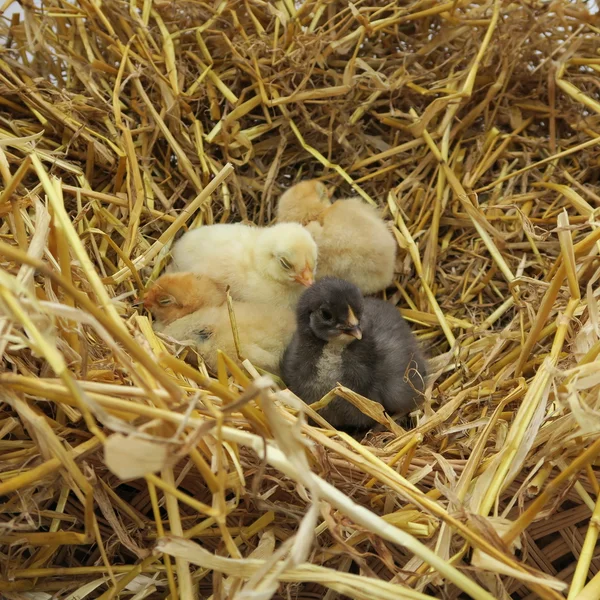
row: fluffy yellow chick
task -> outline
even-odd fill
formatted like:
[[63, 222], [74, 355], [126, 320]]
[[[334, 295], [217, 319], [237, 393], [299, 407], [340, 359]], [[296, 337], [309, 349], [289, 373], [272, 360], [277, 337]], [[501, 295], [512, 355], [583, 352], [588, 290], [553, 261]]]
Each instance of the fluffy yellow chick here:
[[[224, 288], [205, 276], [184, 272], [162, 275], [148, 291], [143, 304], [155, 317], [154, 329], [197, 350], [211, 369], [216, 370], [217, 350], [221, 350], [233, 359], [237, 357]], [[233, 306], [242, 354], [255, 365], [275, 374], [279, 374], [279, 361], [296, 328], [294, 312], [289, 309], [261, 303], [234, 302]]]
[[201, 308], [211, 306], [222, 306], [226, 300], [226, 294], [225, 287], [205, 276], [192, 273], [183, 272], [166, 274], [158, 278], [154, 284], [148, 289], [143, 302], [144, 307], [149, 310], [161, 325], [166, 325]]
[[376, 209], [357, 197], [339, 200], [331, 204], [322, 183], [314, 180], [307, 180], [293, 186], [283, 194], [278, 204], [278, 220], [293, 220], [307, 223], [305, 228], [310, 232], [317, 244], [319, 259], [317, 279], [332, 276], [343, 279], [355, 284], [366, 296], [387, 288], [393, 281], [396, 252], [396, 241]]
[[269, 227], [261, 228], [240, 224], [221, 224], [201, 227], [187, 232], [174, 245], [172, 253], [173, 261], [168, 271], [186, 271], [206, 275], [224, 285], [229, 285], [233, 300], [266, 303], [272, 306], [294, 308], [303, 289], [313, 284], [317, 258], [317, 246], [310, 234], [298, 223], [282, 223]]

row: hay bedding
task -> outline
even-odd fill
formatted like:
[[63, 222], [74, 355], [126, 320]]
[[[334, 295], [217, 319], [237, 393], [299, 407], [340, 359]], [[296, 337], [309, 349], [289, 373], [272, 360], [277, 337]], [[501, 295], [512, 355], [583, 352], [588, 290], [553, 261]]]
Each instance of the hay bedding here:
[[[23, 15], [0, 21], [0, 211], [0, 349], [3, 365], [0, 381], [0, 594], [7, 598], [222, 598], [252, 595], [262, 598], [600, 598], [597, 551], [600, 488], [595, 464], [600, 453], [599, 425], [598, 208], [599, 21], [582, 3], [556, 2], [268, 2], [42, 2], [23, 2]], [[131, 304], [163, 267], [175, 236], [190, 226], [225, 221], [270, 222], [276, 197], [294, 180], [312, 176], [385, 207], [399, 243], [397, 290], [389, 293], [430, 351], [435, 372], [425, 406], [407, 432], [385, 421], [363, 440], [300, 424], [292, 401], [277, 394], [248, 366], [242, 371], [225, 358], [217, 378], [186, 365]], [[365, 401], [343, 393], [369, 411]]]

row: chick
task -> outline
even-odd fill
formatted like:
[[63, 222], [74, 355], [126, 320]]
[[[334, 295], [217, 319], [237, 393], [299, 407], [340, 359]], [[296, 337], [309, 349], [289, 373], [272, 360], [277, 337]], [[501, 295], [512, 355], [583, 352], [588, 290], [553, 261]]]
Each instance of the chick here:
[[317, 244], [319, 257], [317, 279], [329, 276], [340, 277], [357, 285], [363, 294], [369, 295], [388, 288], [393, 280], [397, 246], [394, 237], [375, 208], [367, 204], [357, 197], [340, 200], [330, 204], [324, 185], [315, 180], [307, 180], [293, 186], [283, 194], [278, 203], [277, 218], [279, 222], [294, 221], [306, 224], [306, 229], [310, 232]]
[[[206, 276], [184, 272], [166, 274], [159, 278], [146, 294], [144, 305], [155, 317], [154, 329], [182, 343], [188, 343], [196, 349], [211, 369], [216, 370], [217, 353], [219, 349], [235, 360], [237, 356], [226, 299], [225, 289]], [[279, 374], [279, 363], [284, 350], [289, 343], [295, 329], [294, 312], [287, 308], [258, 303], [232, 302], [242, 355], [255, 365], [275, 374]]]
[[221, 224], [201, 227], [190, 231], [183, 235], [174, 246], [172, 253], [173, 261], [169, 271], [187, 271], [206, 275], [222, 284], [230, 286], [232, 298], [236, 300], [267, 303], [274, 306], [294, 308], [304, 286], [310, 286], [313, 282], [317, 259], [317, 247], [311, 235], [298, 223], [282, 223], [265, 229], [241, 224]]
[[222, 306], [226, 300], [226, 294], [225, 287], [205, 276], [186, 272], [180, 273], [169, 273], [159, 277], [153, 285], [148, 289], [143, 302], [144, 307], [152, 313], [156, 321], [162, 326], [166, 325], [180, 318], [201, 308], [209, 306]]
[[[424, 386], [426, 363], [416, 339], [396, 308], [387, 302], [373, 298], [365, 298], [353, 283], [327, 276], [316, 283], [301, 295], [296, 312], [297, 330], [283, 356], [281, 366], [281, 376], [290, 389], [309, 405], [319, 400], [339, 383], [355, 392], [381, 404], [390, 415], [406, 414], [416, 407]], [[375, 422], [345, 400], [338, 397], [331, 401], [320, 413], [336, 429], [366, 429]]]
[[[279, 376], [280, 361], [286, 347], [290, 342], [296, 327], [293, 311], [287, 308], [272, 306], [262, 303], [233, 302], [233, 307], [242, 356], [250, 360], [253, 365]], [[162, 333], [180, 342], [194, 347], [213, 371], [217, 369], [217, 349], [225, 352], [231, 359], [238, 360], [227, 304], [216, 307], [205, 307], [178, 319], [159, 329]]]
[[280, 222], [296, 222], [305, 225], [311, 221], [318, 220], [324, 212], [326, 208], [331, 206], [326, 186], [317, 180], [304, 180], [289, 188], [280, 198], [277, 207], [277, 220]]

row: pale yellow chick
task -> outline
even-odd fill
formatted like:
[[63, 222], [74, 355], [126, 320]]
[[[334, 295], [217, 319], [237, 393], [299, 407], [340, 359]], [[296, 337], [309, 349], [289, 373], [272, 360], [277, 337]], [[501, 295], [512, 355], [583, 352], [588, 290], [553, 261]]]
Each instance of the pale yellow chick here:
[[322, 183], [314, 180], [307, 180], [293, 186], [283, 194], [278, 204], [277, 217], [279, 221], [293, 220], [307, 223], [305, 228], [310, 232], [317, 244], [319, 260], [317, 274], [317, 280], [330, 275], [354, 283], [366, 296], [385, 289], [390, 286], [393, 280], [397, 245], [393, 235], [375, 208], [365, 203], [359, 197], [338, 200], [331, 204]]
[[[162, 276], [147, 293], [144, 304], [156, 319], [155, 330], [193, 348], [202, 356], [209, 368], [217, 370], [217, 350], [223, 351], [232, 359], [238, 361], [226, 299], [225, 291], [208, 277], [187, 273], [173, 273]], [[236, 302], [233, 306], [242, 355], [254, 365], [275, 374], [279, 374], [279, 361], [296, 328], [295, 315], [291, 309], [260, 303]]]
[[303, 289], [313, 284], [317, 258], [317, 246], [310, 234], [298, 223], [281, 223], [264, 229], [237, 223], [205, 226], [187, 232], [175, 244], [172, 253], [173, 261], [168, 271], [186, 271], [206, 275], [221, 284], [230, 286], [232, 298], [241, 301], [266, 303], [272, 306], [294, 308]]

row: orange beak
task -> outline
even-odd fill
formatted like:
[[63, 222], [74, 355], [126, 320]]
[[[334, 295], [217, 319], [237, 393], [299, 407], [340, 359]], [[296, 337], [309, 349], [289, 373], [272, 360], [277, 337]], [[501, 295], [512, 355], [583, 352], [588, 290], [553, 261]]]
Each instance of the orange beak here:
[[303, 285], [309, 288], [314, 282], [314, 278], [311, 270], [308, 265], [304, 269], [301, 274], [294, 276], [294, 280]]
[[147, 309], [153, 304], [152, 299], [152, 298], [147, 295], [144, 299], [140, 301], [140, 305]]

